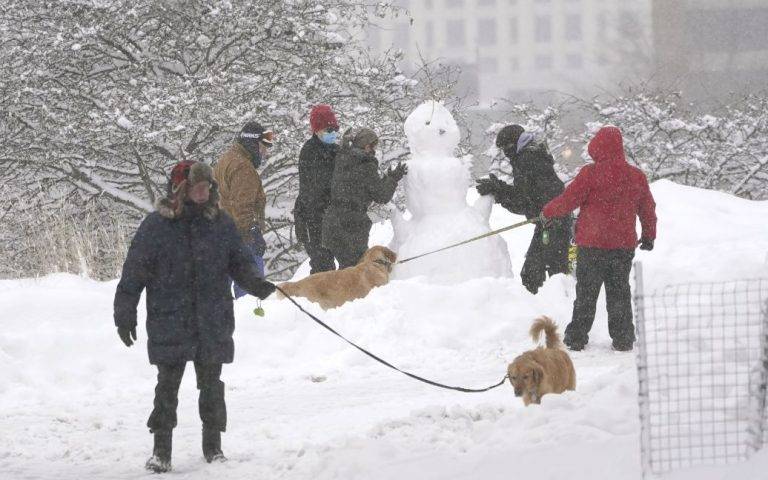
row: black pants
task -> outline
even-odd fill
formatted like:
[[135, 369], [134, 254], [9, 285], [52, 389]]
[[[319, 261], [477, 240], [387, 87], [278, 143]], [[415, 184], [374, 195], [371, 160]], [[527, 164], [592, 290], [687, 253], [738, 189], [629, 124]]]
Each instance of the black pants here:
[[547, 230], [549, 237], [548, 245], [543, 243], [543, 236], [544, 228], [537, 222], [533, 236], [526, 255], [524, 264], [520, 274], [522, 283], [534, 296], [543, 285], [547, 275], [552, 276], [559, 273], [567, 274], [569, 266], [568, 259], [568, 251], [570, 244], [571, 217], [554, 220], [552, 225]]
[[[226, 428], [226, 408], [224, 396], [224, 384], [220, 379], [223, 364], [201, 364], [195, 361], [194, 365], [199, 393], [199, 414], [204, 428], [224, 432]], [[184, 372], [186, 364], [179, 364], [175, 365], [157, 365], [158, 370], [157, 385], [155, 389], [154, 408], [147, 423], [151, 432], [166, 430], [172, 430], [177, 424], [178, 391]]]
[[332, 252], [322, 244], [322, 216], [306, 218], [299, 213], [300, 217], [295, 215], [296, 220], [297, 238], [301, 240], [310, 259], [311, 274], [327, 271], [335, 270], [336, 266], [334, 262], [334, 257]]
[[634, 250], [622, 249], [603, 249], [579, 247], [576, 271], [576, 298], [574, 302], [572, 320], [565, 330], [565, 342], [569, 345], [586, 345], [589, 339], [588, 334], [591, 329], [595, 316], [596, 304], [602, 285], [605, 285], [609, 333], [614, 342], [632, 345], [635, 339], [632, 315], [631, 294], [629, 280]]

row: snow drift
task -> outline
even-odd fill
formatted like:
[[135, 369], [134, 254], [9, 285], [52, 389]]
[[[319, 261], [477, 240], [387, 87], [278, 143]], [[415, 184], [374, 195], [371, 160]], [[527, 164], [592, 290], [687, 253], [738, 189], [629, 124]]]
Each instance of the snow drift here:
[[[466, 394], [441, 390], [413, 381], [370, 360], [302, 316], [287, 301], [267, 300], [265, 319], [252, 316], [255, 299], [238, 300], [235, 363], [223, 367], [230, 423], [222, 445], [231, 462], [213, 467], [202, 462], [193, 369], [189, 366], [180, 391], [179, 422], [174, 441], [174, 470], [184, 478], [406, 479], [497, 478], [640, 479], [637, 391], [634, 355], [611, 352], [602, 298], [588, 349], [572, 355], [577, 370], [577, 391], [544, 398], [541, 406], [524, 408], [507, 385], [485, 394]], [[147, 364], [141, 309], [138, 344], [128, 350], [118, 340], [111, 318], [115, 282], [101, 283], [69, 275], [51, 275], [38, 280], [0, 280], [0, 470], [5, 478], [137, 478], [152, 445], [145, 425], [151, 406], [156, 371]], [[513, 278], [479, 278], [455, 285], [434, 285], [419, 277], [392, 282], [363, 299], [324, 313], [314, 306], [308, 307], [345, 335], [400, 367], [441, 382], [471, 387], [487, 386], [503, 377], [507, 362], [532, 345], [526, 334], [533, 317], [546, 313], [564, 327], [570, 317], [574, 288], [570, 277], [555, 276], [533, 297]], [[768, 247], [768, 202], [754, 202], [662, 181], [651, 185], [658, 204], [659, 234], [655, 251], [636, 253], [643, 265], [647, 289], [674, 282], [765, 276]], [[514, 270], [520, 271], [533, 226], [504, 233]], [[742, 479], [763, 478], [767, 465], [764, 455], [737, 467]], [[521, 219], [495, 207], [489, 220], [495, 229]], [[698, 468], [690, 479], [729, 478], [722, 468]], [[377, 224], [371, 242], [386, 244], [393, 234], [389, 224]], [[306, 264], [295, 276], [307, 275]]]

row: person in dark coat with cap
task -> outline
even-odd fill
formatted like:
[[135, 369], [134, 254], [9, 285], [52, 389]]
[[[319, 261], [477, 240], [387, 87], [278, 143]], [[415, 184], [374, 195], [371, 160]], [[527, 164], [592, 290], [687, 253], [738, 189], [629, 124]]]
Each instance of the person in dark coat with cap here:
[[375, 156], [375, 150], [378, 144], [378, 136], [368, 128], [348, 129], [344, 135], [341, 148], [337, 156], [332, 181], [330, 206], [326, 212], [322, 226], [322, 237], [324, 246], [329, 249], [337, 260], [341, 269], [355, 266], [367, 249], [370, 230], [372, 223], [366, 212], [373, 202], [384, 204], [392, 200], [398, 183], [408, 171], [404, 163], [390, 170], [383, 178], [379, 176], [378, 161]]
[[224, 384], [220, 379], [222, 364], [232, 362], [234, 353], [233, 333], [234, 329], [233, 304], [229, 280], [231, 276], [248, 293], [263, 299], [275, 290], [274, 285], [262, 279], [253, 258], [248, 252], [233, 220], [218, 208], [217, 186], [209, 166], [199, 162], [183, 161], [173, 168], [169, 184], [169, 197], [158, 202], [156, 211], [148, 215], [140, 225], [130, 245], [114, 298], [114, 320], [120, 339], [129, 347], [137, 338], [137, 308], [142, 292], [146, 288], [146, 323], [149, 360], [158, 370], [154, 407], [147, 424], [154, 437], [153, 454], [145, 466], [156, 473], [171, 470], [172, 432], [177, 423], [176, 413], [178, 390], [187, 362], [193, 361], [199, 390], [199, 411], [203, 426], [203, 454], [207, 462], [226, 460], [221, 449], [221, 433], [226, 427], [226, 409], [224, 397]]
[[[477, 191], [482, 195], [493, 195], [495, 201], [511, 212], [525, 216], [530, 220], [538, 217], [545, 204], [563, 191], [564, 185], [554, 170], [554, 160], [545, 143], [536, 141], [534, 135], [524, 130], [521, 125], [507, 125], [500, 130], [496, 139], [496, 146], [504, 152], [512, 167], [513, 184], [509, 185], [492, 174], [486, 179], [478, 180]], [[568, 251], [570, 244], [572, 220], [567, 216], [550, 222], [547, 226], [537, 222], [525, 259], [521, 272], [521, 280], [526, 289], [535, 295], [543, 284], [547, 274], [551, 276], [561, 272], [567, 274], [569, 270]]]
[[[621, 131], [616, 126], [605, 126], [600, 129], [588, 145], [588, 152], [595, 163], [584, 166], [562, 194], [545, 205], [542, 213], [547, 218], [556, 218], [568, 215], [576, 208], [580, 209], [576, 225], [575, 241], [579, 249], [576, 271], [576, 298], [574, 302], [572, 319], [565, 331], [564, 342], [571, 350], [580, 351], [587, 345], [596, 310], [596, 304], [601, 288], [605, 285], [609, 332], [614, 351], [632, 351], [635, 335], [632, 315], [631, 294], [629, 280], [635, 249], [653, 250], [656, 236], [655, 202], [644, 173], [626, 162]], [[636, 229], [636, 222], [639, 217], [642, 229], [639, 243]]]
[[336, 269], [332, 252], [322, 245], [322, 220], [331, 199], [331, 183], [334, 170], [335, 159], [338, 149], [337, 142], [339, 127], [335, 114], [329, 105], [320, 104], [313, 107], [310, 113], [310, 121], [312, 136], [302, 147], [299, 157], [299, 193], [295, 203], [294, 212], [295, 228], [297, 239], [304, 247], [310, 259], [311, 274]]

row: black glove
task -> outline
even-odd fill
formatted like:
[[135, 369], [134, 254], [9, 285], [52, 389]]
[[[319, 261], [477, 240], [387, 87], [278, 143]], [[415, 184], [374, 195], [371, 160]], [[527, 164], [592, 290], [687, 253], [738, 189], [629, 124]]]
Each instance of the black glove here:
[[408, 170], [407, 166], [403, 163], [399, 163], [394, 169], [390, 169], [388, 175], [392, 177], [397, 183], [407, 174]]
[[639, 249], [649, 251], [653, 250], [654, 246], [654, 240], [652, 239], [643, 238], [640, 240], [640, 244]]
[[503, 187], [507, 184], [493, 174], [489, 174], [489, 179], [481, 179], [477, 181], [476, 189], [480, 195], [493, 195], [495, 199], [499, 192], [500, 193]]
[[276, 285], [268, 281], [264, 280], [261, 285], [257, 296], [262, 300], [268, 298], [276, 289]]
[[251, 246], [255, 254], [263, 257], [267, 247], [266, 242], [261, 232], [260, 226], [256, 225], [251, 228], [249, 233], [251, 238]]
[[135, 326], [131, 328], [125, 327], [117, 327], [118, 334], [122, 342], [129, 348], [137, 339], [136, 328]]

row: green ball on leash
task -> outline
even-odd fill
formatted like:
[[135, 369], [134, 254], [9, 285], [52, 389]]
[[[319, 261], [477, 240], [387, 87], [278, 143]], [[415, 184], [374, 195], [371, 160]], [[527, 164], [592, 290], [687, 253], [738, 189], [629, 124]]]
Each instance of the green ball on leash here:
[[253, 311], [254, 316], [263, 317], [265, 316], [265, 311], [261, 305], [261, 301], [259, 301], [257, 306]]

